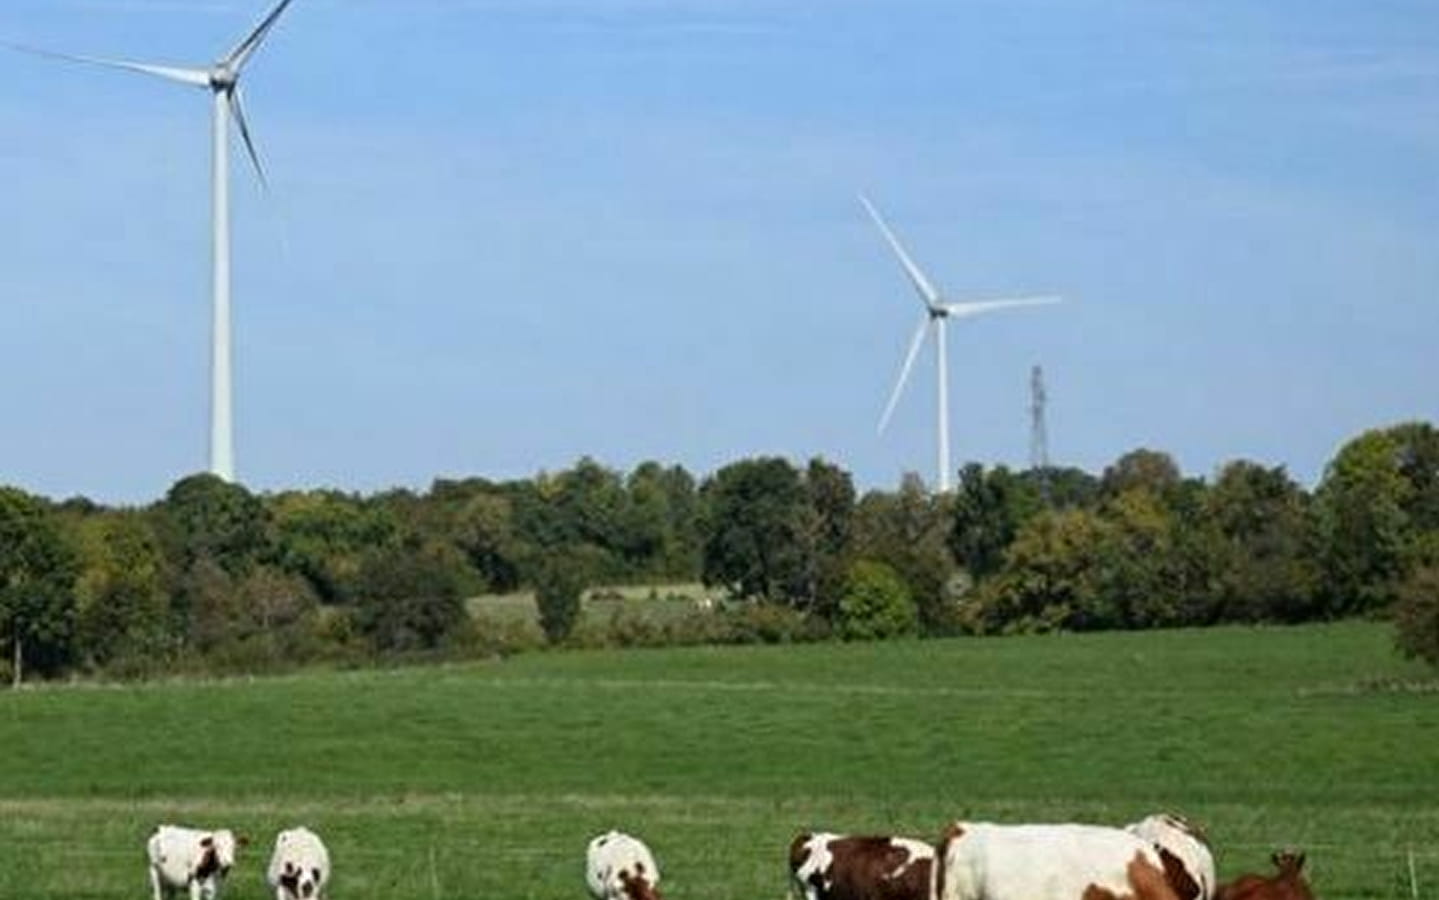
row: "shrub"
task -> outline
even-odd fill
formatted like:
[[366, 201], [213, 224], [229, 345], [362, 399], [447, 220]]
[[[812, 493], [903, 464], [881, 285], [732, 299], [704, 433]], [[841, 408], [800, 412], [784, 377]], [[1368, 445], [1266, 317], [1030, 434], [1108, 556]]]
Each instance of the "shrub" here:
[[869, 640], [916, 634], [918, 628], [918, 610], [908, 588], [892, 568], [882, 563], [861, 559], [851, 567], [839, 606], [838, 631], [846, 639]]
[[1432, 665], [1439, 666], [1439, 566], [1423, 566], [1413, 571], [1399, 586], [1397, 603], [1395, 607], [1396, 643], [1405, 656], [1421, 658]]

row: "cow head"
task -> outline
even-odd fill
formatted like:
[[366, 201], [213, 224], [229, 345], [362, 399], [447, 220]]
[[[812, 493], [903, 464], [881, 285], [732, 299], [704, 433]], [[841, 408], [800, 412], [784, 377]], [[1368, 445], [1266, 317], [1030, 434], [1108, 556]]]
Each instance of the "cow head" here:
[[220, 879], [225, 877], [235, 861], [236, 842], [233, 835], [226, 829], [202, 837], [199, 842], [199, 853], [193, 877], [201, 881], [213, 878]]
[[631, 900], [664, 900], [655, 884], [651, 882], [642, 862], [635, 862], [636, 871], [632, 872], [627, 868], [619, 870], [618, 876], [624, 895]]
[[317, 895], [320, 885], [321, 871], [315, 867], [306, 868], [298, 866], [293, 861], [286, 861], [283, 873], [279, 876], [278, 881], [288, 894], [297, 900], [309, 900]]
[[1280, 877], [1289, 877], [1294, 878], [1299, 876], [1303, 867], [1306, 857], [1304, 852], [1295, 850], [1282, 850], [1274, 852], [1271, 856], [1271, 860], [1278, 870]]

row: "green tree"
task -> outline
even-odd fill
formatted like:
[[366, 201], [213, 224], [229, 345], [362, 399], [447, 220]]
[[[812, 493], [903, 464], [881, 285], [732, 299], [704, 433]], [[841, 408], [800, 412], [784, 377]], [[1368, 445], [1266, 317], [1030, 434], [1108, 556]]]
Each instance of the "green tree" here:
[[1374, 611], [1385, 607], [1395, 598], [1394, 588], [1404, 573], [1406, 554], [1415, 535], [1409, 510], [1416, 487], [1401, 468], [1401, 444], [1389, 430], [1371, 430], [1345, 444], [1327, 467], [1315, 499], [1316, 531], [1324, 580], [1322, 592], [1328, 614], [1337, 615]]
[[1247, 461], [1237, 461], [1224, 465], [1206, 498], [1204, 518], [1217, 535], [1215, 575], [1216, 617], [1229, 621], [1300, 621], [1316, 615], [1314, 604], [1318, 583], [1318, 571], [1309, 540], [1309, 504], [1306, 495], [1281, 466], [1269, 468]]
[[1435, 666], [1439, 666], [1439, 566], [1425, 565], [1413, 570], [1399, 586], [1395, 614], [1397, 647], [1407, 656], [1420, 658]]
[[1005, 552], [1024, 523], [1042, 508], [1043, 501], [1034, 482], [1020, 477], [1002, 465], [988, 471], [976, 463], [969, 463], [960, 470], [959, 483], [952, 502], [952, 517], [948, 543], [956, 559], [974, 579], [982, 580], [999, 571], [1002, 566]]
[[946, 542], [951, 518], [947, 497], [929, 493], [917, 473], [907, 473], [896, 492], [870, 491], [857, 504], [852, 531], [852, 552], [855, 557], [882, 562], [892, 568], [908, 588], [918, 608], [921, 630], [927, 634], [945, 634], [957, 628], [957, 601], [962, 591], [955, 590], [958, 574]]
[[551, 644], [561, 644], [571, 635], [580, 615], [582, 595], [587, 585], [589, 567], [580, 553], [563, 548], [545, 552], [537, 565], [533, 580], [540, 626]]
[[1170, 454], [1146, 448], [1141, 448], [1126, 453], [1104, 471], [1101, 481], [1102, 489], [1105, 495], [1112, 497], [1134, 489], [1145, 489], [1162, 498], [1179, 485], [1182, 479], [1178, 466]]
[[138, 513], [118, 511], [87, 516], [75, 526], [76, 544], [79, 550], [79, 576], [76, 584], [78, 653], [87, 664], [104, 667], [118, 660], [141, 660], [160, 657], [179, 642], [169, 598], [170, 574], [151, 521]]
[[1109, 527], [1094, 510], [1070, 509], [1046, 512], [1034, 517], [1021, 529], [1007, 554], [1003, 571], [965, 604], [964, 617], [967, 627], [980, 632], [1023, 632], [1090, 629], [1110, 626], [1101, 608], [1101, 561], [1109, 536]]
[[851, 475], [843, 469], [820, 458], [810, 460], [804, 474], [805, 508], [798, 512], [799, 521], [796, 527], [802, 566], [800, 583], [791, 590], [793, 604], [831, 620], [836, 613], [848, 579], [856, 495]]
[[707, 585], [723, 585], [736, 597], [786, 604], [792, 587], [802, 580], [803, 561], [797, 530], [808, 508], [808, 499], [800, 473], [783, 458], [755, 458], [734, 463], [720, 469], [702, 485], [701, 494], [705, 507], [704, 520], [703, 579]]
[[378, 652], [404, 652], [437, 650], [453, 637], [467, 620], [462, 594], [464, 562], [454, 549], [442, 543], [422, 543], [411, 540], [394, 547], [383, 548], [367, 556], [361, 566], [355, 593], [353, 615], [356, 626]]
[[847, 639], [870, 640], [912, 635], [918, 631], [918, 611], [906, 585], [889, 566], [874, 561], [858, 560], [850, 568], [843, 596], [839, 602], [838, 617], [838, 632]]
[[365, 555], [395, 542], [398, 538], [398, 527], [388, 510], [353, 496], [334, 491], [285, 492], [268, 499], [266, 504], [273, 526], [276, 558], [283, 569], [307, 579], [321, 600], [331, 604], [342, 602], [358, 574]]
[[160, 507], [166, 544], [171, 548], [171, 555], [187, 568], [201, 558], [212, 559], [230, 575], [241, 575], [266, 558], [269, 549], [268, 516], [264, 504], [241, 485], [227, 482], [212, 474], [197, 474], [182, 479], [171, 487]]
[[55, 675], [71, 663], [74, 655], [74, 586], [77, 564], [73, 551], [64, 540], [53, 513], [44, 502], [15, 488], [0, 487], [0, 633], [13, 661], [12, 678], [19, 682], [27, 669], [46, 675]]

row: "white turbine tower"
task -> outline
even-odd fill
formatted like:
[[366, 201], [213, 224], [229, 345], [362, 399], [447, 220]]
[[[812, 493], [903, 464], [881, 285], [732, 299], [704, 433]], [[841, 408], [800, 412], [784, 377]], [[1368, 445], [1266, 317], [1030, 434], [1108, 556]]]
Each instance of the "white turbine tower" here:
[[213, 291], [210, 456], [210, 472], [230, 482], [234, 479], [232, 403], [232, 367], [229, 179], [229, 122], [233, 117], [263, 189], [268, 185], [244, 112], [238, 81], [246, 65], [292, 0], [280, 0], [254, 29], [227, 54], [206, 68], [189, 68], [74, 55], [12, 45], [16, 49], [69, 61], [93, 64], [156, 76], [167, 80], [209, 90], [213, 98], [212, 166], [213, 230]]
[[911, 258], [872, 203], [861, 194], [859, 199], [894, 251], [924, 305], [923, 317], [911, 340], [900, 374], [879, 423], [878, 430], [882, 433], [891, 417], [928, 330], [934, 332], [937, 352], [938, 404], [938, 491], [946, 494], [950, 489], [950, 457], [949, 444], [946, 325], [949, 318], [965, 318], [1004, 308], [1044, 305], [1060, 302], [1062, 297], [1047, 296], [960, 302], [947, 302]]

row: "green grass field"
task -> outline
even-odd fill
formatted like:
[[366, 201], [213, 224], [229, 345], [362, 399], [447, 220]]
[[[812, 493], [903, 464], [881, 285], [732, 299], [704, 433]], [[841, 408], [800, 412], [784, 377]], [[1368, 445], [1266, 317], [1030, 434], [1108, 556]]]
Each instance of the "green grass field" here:
[[1128, 821], [1156, 808], [1183, 812], [1209, 827], [1222, 877], [1267, 866], [1268, 852], [1279, 844], [1304, 847], [1320, 897], [1410, 897], [1409, 855], [1422, 897], [1439, 898], [1439, 679], [1393, 655], [1387, 625], [1334, 626], [807, 646], [533, 654], [493, 663], [393, 671], [329, 673], [251, 681], [44, 688], [0, 695], [0, 898], [140, 898], [148, 895], [142, 848], [148, 829], [161, 820], [235, 828], [256, 838], [225, 889], [228, 898], [264, 898], [263, 870], [276, 829], [306, 822], [326, 836], [336, 865], [333, 899], [583, 898], [583, 850], [591, 834], [616, 825], [644, 837], [658, 853], [671, 900], [780, 900], [788, 838], [801, 827], [935, 834], [946, 819]]

